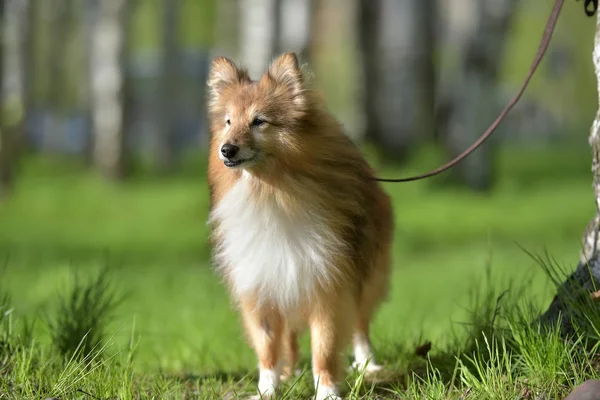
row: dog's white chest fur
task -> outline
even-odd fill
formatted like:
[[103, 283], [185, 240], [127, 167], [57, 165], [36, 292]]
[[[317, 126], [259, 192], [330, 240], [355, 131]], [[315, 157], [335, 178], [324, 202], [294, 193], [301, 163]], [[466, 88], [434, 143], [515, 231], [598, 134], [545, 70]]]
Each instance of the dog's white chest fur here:
[[214, 255], [231, 280], [235, 293], [239, 296], [246, 294], [257, 296], [258, 301], [271, 303], [283, 310], [297, 307], [312, 295], [319, 285], [327, 285], [335, 276], [335, 267], [331, 262], [331, 255], [339, 250], [340, 246], [339, 240], [316, 213], [307, 212], [297, 217], [291, 217], [285, 214], [274, 198], [256, 203], [251, 193], [251, 178], [242, 177], [215, 208], [211, 215], [211, 220], [217, 220], [219, 225], [218, 232], [220, 243]]

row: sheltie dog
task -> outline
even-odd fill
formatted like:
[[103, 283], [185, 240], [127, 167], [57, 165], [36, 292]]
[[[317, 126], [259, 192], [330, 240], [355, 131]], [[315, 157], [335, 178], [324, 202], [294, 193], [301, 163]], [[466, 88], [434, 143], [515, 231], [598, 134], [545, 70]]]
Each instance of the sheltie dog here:
[[213, 59], [208, 80], [208, 110], [211, 134], [208, 179], [211, 200], [209, 221], [216, 268], [223, 278], [235, 305], [239, 310], [248, 339], [258, 358], [259, 375], [258, 390], [261, 397], [270, 398], [276, 394], [279, 382], [292, 375], [298, 358], [297, 336], [304, 328], [310, 331], [313, 376], [316, 389], [316, 399], [340, 399], [340, 383], [343, 378], [342, 353], [351, 342], [354, 352], [354, 365], [373, 371], [381, 368], [375, 362], [369, 337], [369, 324], [377, 307], [386, 295], [390, 278], [390, 251], [393, 234], [393, 213], [390, 199], [374, 178], [373, 172], [357, 146], [346, 136], [340, 123], [328, 112], [316, 91], [310, 87], [305, 69], [300, 67], [296, 53], [285, 53], [273, 60], [259, 80], [251, 80], [246, 69], [223, 57]]

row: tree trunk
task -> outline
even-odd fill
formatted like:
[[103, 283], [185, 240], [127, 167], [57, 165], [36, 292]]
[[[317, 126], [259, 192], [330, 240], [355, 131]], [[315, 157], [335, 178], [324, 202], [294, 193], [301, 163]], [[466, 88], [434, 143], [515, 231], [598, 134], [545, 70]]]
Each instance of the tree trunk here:
[[279, 0], [280, 5], [278, 10], [279, 14], [277, 19], [278, 23], [278, 28], [276, 31], [277, 45], [275, 51], [277, 53], [292, 51], [297, 53], [303, 61], [309, 61], [312, 30], [313, 9], [317, 0]]
[[89, 45], [90, 55], [90, 102], [92, 110], [93, 154], [94, 164], [104, 176], [113, 179], [123, 178], [127, 171], [127, 156], [125, 144], [126, 117], [124, 105], [126, 82], [124, 63], [127, 52], [127, 42], [128, 36], [126, 32], [129, 11], [128, 0], [87, 0], [93, 2], [96, 10], [90, 37], [91, 41]]
[[247, 68], [251, 79], [258, 79], [266, 69], [277, 50], [277, 32], [281, 25], [279, 20], [280, 0], [240, 0], [240, 50], [242, 62]]
[[592, 150], [592, 162], [593, 182], [596, 206], [596, 214], [587, 227], [583, 236], [583, 248], [577, 268], [564, 282], [560, 283], [560, 276], [551, 276], [559, 288], [547, 311], [539, 318], [543, 324], [560, 324], [563, 335], [568, 335], [583, 328], [590, 327], [590, 324], [600, 322], [600, 309], [590, 295], [600, 289], [600, 11], [597, 15], [597, 21], [593, 59], [598, 86], [599, 108], [592, 125], [589, 138], [589, 143]]
[[364, 82], [364, 103], [366, 130], [365, 135], [368, 140], [377, 144], [384, 159], [399, 161], [403, 159], [417, 142], [433, 135], [435, 78], [433, 59], [435, 14], [435, 3], [431, 0], [360, 0], [359, 11], [359, 30]]
[[23, 66], [22, 79], [24, 102], [23, 118], [24, 122], [23, 133], [20, 145], [22, 152], [30, 149], [30, 141], [33, 135], [31, 128], [30, 129], [32, 112], [36, 106], [36, 83], [38, 82], [35, 72], [35, 67], [37, 44], [39, 40], [38, 36], [39, 12], [39, 2], [43, 0], [27, 0], [28, 5], [26, 15], [25, 35], [23, 49]]
[[[502, 62], [503, 53], [501, 49], [507, 33], [518, 0], [475, 0], [474, 4], [477, 8], [477, 16], [474, 28], [466, 38], [466, 42], [461, 49], [463, 64], [452, 86], [449, 108], [449, 118], [442, 134], [442, 138], [449, 157], [453, 158], [470, 146], [493, 120], [499, 112], [500, 108], [497, 84], [498, 69]], [[449, 173], [451, 180], [460, 182], [475, 190], [488, 191], [494, 184], [494, 162], [493, 141], [488, 141]]]
[[60, 0], [56, 5], [56, 11], [54, 9], [53, 32], [57, 32], [52, 44], [52, 74], [50, 80], [50, 97], [52, 106], [56, 108], [59, 113], [63, 113], [71, 107], [73, 100], [69, 95], [68, 89], [71, 78], [72, 68], [71, 64], [72, 56], [72, 48], [71, 43], [76, 31], [77, 7], [75, 0]]
[[6, 16], [4, 29], [5, 35], [5, 57], [4, 84], [7, 118], [4, 122], [4, 127], [9, 133], [14, 141], [14, 158], [18, 158], [18, 153], [23, 149], [25, 141], [24, 136], [24, 125], [26, 112], [24, 80], [25, 71], [24, 64], [26, 60], [25, 54], [28, 23], [28, 14], [29, 0], [6, 0], [5, 11]]
[[85, 82], [82, 86], [83, 97], [83, 109], [91, 127], [89, 135], [86, 141], [83, 155], [84, 155], [85, 162], [88, 167], [94, 167], [95, 162], [94, 158], [95, 136], [95, 130], [93, 126], [94, 107], [93, 106], [93, 76], [95, 69], [92, 61], [93, 57], [93, 51], [91, 51], [91, 46], [94, 41], [98, 11], [98, 0], [84, 0], [82, 7], [83, 30], [84, 40], [86, 44], [86, 50], [83, 55], [83, 60], [85, 76]]
[[[12, 185], [13, 177], [13, 161], [12, 159], [14, 154], [13, 150], [12, 141], [8, 131], [5, 127], [3, 113], [0, 113], [0, 200], [7, 195]], [[4, 97], [3, 83], [5, 59], [5, 34], [4, 30], [5, 16], [5, 0], [0, 0], [0, 33], [1, 37], [0, 44], [0, 100]], [[4, 101], [0, 101], [0, 106], [4, 106]]]

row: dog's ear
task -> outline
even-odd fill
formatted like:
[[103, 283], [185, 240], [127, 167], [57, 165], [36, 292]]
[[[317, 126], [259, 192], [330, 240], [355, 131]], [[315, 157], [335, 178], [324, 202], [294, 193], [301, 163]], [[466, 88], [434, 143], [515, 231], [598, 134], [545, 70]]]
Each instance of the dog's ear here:
[[292, 52], [287, 52], [274, 59], [267, 70], [267, 77], [275, 81], [277, 84], [285, 86], [290, 92], [294, 98], [294, 102], [298, 105], [304, 105], [304, 99], [303, 95], [304, 87], [304, 77], [299, 64], [296, 54]]
[[211, 65], [208, 81], [209, 99], [209, 103], [211, 106], [217, 103], [223, 91], [227, 86], [236, 83], [240, 83], [244, 81], [249, 81], [249, 77], [246, 69], [241, 69], [236, 66], [236, 64], [227, 58], [220, 56], [214, 59]]

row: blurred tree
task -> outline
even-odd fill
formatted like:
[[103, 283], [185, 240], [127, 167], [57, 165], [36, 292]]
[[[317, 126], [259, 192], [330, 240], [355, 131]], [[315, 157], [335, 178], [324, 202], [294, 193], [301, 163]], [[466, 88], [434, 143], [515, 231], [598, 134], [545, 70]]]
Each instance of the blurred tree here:
[[46, 82], [44, 97], [44, 105], [47, 112], [44, 127], [43, 140], [45, 148], [54, 150], [60, 149], [64, 142], [65, 134], [64, 123], [76, 101], [74, 91], [77, 80], [73, 62], [73, 53], [76, 35], [77, 17], [77, 10], [78, 2], [74, 0], [57, 0], [50, 2], [42, 2], [43, 12], [43, 22], [47, 31], [43, 33], [44, 48], [45, 52], [43, 59], [39, 61], [45, 66], [41, 72], [45, 77]]
[[403, 161], [417, 141], [425, 139], [433, 134], [434, 125], [435, 75], [433, 59], [436, 8], [434, 0], [360, 0], [358, 10], [358, 27], [360, 46], [362, 55], [364, 104], [366, 130], [365, 138], [377, 145], [384, 160]]
[[69, 53], [70, 47], [69, 45], [74, 33], [77, 15], [76, 4], [75, 0], [53, 0], [53, 7], [48, 8], [51, 13], [51, 28], [52, 28], [50, 57], [47, 61], [50, 68], [49, 90], [47, 99], [48, 103], [55, 113], [59, 114], [67, 110], [71, 103], [68, 95], [66, 89], [69, 85], [68, 81], [71, 79], [68, 66], [70, 60]]
[[4, 83], [5, 47], [5, 0], [0, 0], [0, 33], [1, 37], [0, 46], [0, 79], [0, 96], [2, 108], [0, 111], [0, 198], [5, 197], [12, 186], [13, 176], [13, 155], [14, 157], [13, 144], [9, 132], [5, 127], [4, 96]]
[[[588, 140], [592, 150], [592, 161], [593, 183], [596, 207], [596, 214], [587, 227], [583, 235], [583, 247], [577, 267], [573, 273], [565, 279], [559, 266], [555, 265], [551, 260], [540, 260], [549, 267], [549, 272], [553, 273], [551, 277], [558, 287], [557, 292], [546, 312], [542, 314], [540, 321], [552, 327], [559, 326], [563, 335], [568, 336], [587, 327], [592, 329], [586, 330], [596, 336], [597, 332], [597, 326], [589, 326], [597, 323], [600, 300], [600, 167], [600, 107], [593, 121]], [[597, 94], [600, 101], [600, 12], [596, 12], [596, 28], [594, 48], [592, 57], [594, 64], [597, 83]]]
[[[502, 64], [504, 54], [502, 50], [518, 0], [472, 0], [472, 5], [476, 10], [476, 17], [471, 30], [464, 38], [459, 50], [461, 65], [458, 75], [452, 82], [449, 98], [445, 99], [442, 106], [444, 118], [439, 127], [441, 140], [449, 156], [454, 157], [461, 153], [477, 139], [495, 118], [500, 110], [500, 95], [497, 84], [499, 68]], [[476, 190], [489, 190], [494, 184], [494, 155], [492, 139], [485, 144], [450, 171], [448, 175], [451, 181], [458, 182]]]
[[[309, 58], [310, 48], [313, 32], [312, 28], [313, 8], [317, 0], [232, 0], [223, 2], [220, 13], [225, 17], [238, 16], [240, 23], [236, 33], [230, 25], [226, 32], [223, 27], [219, 30], [230, 35], [236, 34], [239, 39], [237, 51], [240, 55], [241, 61], [248, 69], [251, 78], [258, 79], [275, 55], [283, 52], [294, 51], [305, 61]], [[235, 46], [230, 44], [227, 48], [231, 54]], [[232, 4], [237, 4], [237, 10], [232, 10]], [[227, 25], [224, 20], [220, 26]]]
[[303, 54], [305, 60], [312, 64], [312, 68], [316, 67], [317, 54], [319, 51], [320, 44], [324, 39], [323, 35], [320, 36], [320, 29], [322, 24], [319, 24], [319, 19], [323, 12], [324, 8], [324, 0], [308, 0], [308, 10], [309, 16], [306, 22], [308, 31], [306, 41], [306, 47]]
[[39, 4], [41, 0], [27, 0], [25, 22], [22, 29], [25, 31], [23, 40], [22, 59], [22, 72], [21, 76], [23, 95], [23, 134], [21, 137], [21, 149], [25, 150], [29, 148], [29, 139], [33, 136], [29, 127], [31, 126], [31, 114], [36, 102], [36, 93], [35, 86], [37, 81], [35, 71], [35, 57], [36, 45], [39, 41], [38, 34], [38, 28]]
[[162, 0], [162, 6], [163, 26], [161, 71], [159, 101], [160, 105], [159, 126], [156, 154], [156, 160], [158, 171], [162, 173], [166, 173], [171, 171], [173, 167], [175, 145], [174, 141], [175, 129], [174, 124], [175, 120], [177, 91], [177, 64], [179, 52], [179, 44], [177, 38], [179, 24], [180, 0]]
[[[83, 56], [83, 60], [85, 75], [85, 83], [82, 87], [83, 96], [82, 101], [83, 109], [87, 119], [92, 123], [93, 119], [93, 106], [92, 89], [93, 85], [92, 74], [94, 70], [92, 63], [92, 52], [90, 46], [94, 41], [95, 27], [98, 10], [97, 9], [97, 1], [93, 0], [85, 0], [81, 11], [84, 31], [84, 41], [85, 51]], [[89, 136], [85, 143], [84, 156], [85, 160], [89, 167], [94, 167], [94, 131], [92, 128]]]
[[240, 15], [240, 55], [242, 62], [248, 69], [249, 74], [252, 79], [258, 79], [267, 67], [278, 47], [277, 42], [281, 27], [280, 17], [281, 4], [281, 0], [239, 0], [240, 8], [239, 17]]
[[28, 17], [29, 0], [6, 0], [5, 7], [5, 46], [4, 95], [6, 110], [6, 118], [4, 122], [4, 128], [9, 131], [15, 143], [14, 151], [18, 153], [23, 149], [25, 141], [24, 127], [25, 117], [25, 80], [26, 70], [25, 66], [27, 45]]
[[1, 0], [0, 5], [0, 29], [2, 33], [0, 64], [2, 110], [0, 118], [0, 197], [6, 194], [12, 185], [16, 171], [16, 164], [24, 142], [24, 63], [25, 59], [23, 51], [27, 28], [27, 15], [28, 0]]
[[276, 31], [276, 39], [277, 39], [275, 51], [277, 53], [292, 51], [297, 53], [302, 61], [309, 61], [311, 55], [310, 49], [313, 37], [313, 23], [314, 11], [318, 4], [319, 0], [280, 0], [280, 5], [278, 8], [279, 16], [276, 20], [278, 24], [278, 28]]
[[126, 146], [126, 137], [128, 114], [125, 106], [129, 87], [127, 76], [125, 72], [125, 63], [128, 50], [128, 34], [130, 7], [129, 0], [87, 0], [93, 16], [88, 41], [89, 59], [90, 99], [93, 139], [93, 156], [94, 164], [104, 176], [113, 179], [123, 178], [127, 174], [128, 164]]

